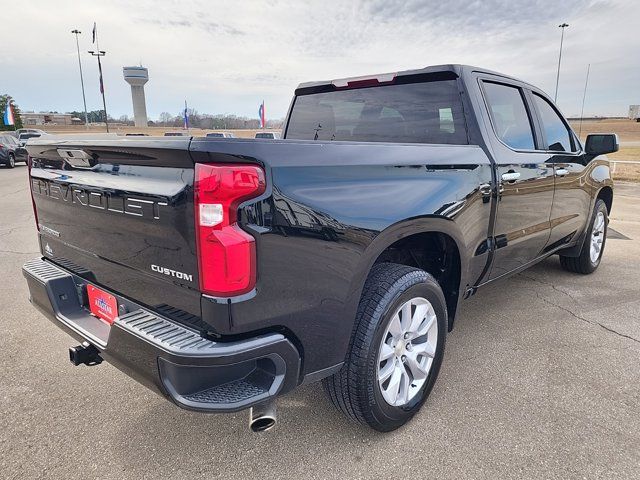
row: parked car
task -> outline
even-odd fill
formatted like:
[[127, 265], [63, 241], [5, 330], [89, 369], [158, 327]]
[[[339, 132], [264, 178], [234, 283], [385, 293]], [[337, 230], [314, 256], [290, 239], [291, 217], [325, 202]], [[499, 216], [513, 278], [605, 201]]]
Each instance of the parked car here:
[[[275, 423], [274, 399], [299, 385], [322, 381], [331, 401], [348, 417], [383, 432], [401, 427], [421, 408], [435, 383], [443, 358], [446, 335], [453, 329], [460, 304], [482, 288], [557, 254], [564, 269], [585, 275], [596, 271], [602, 259], [613, 198], [613, 185], [606, 154], [618, 150], [616, 134], [589, 135], [584, 146], [546, 93], [525, 82], [473, 66], [445, 65], [389, 74], [301, 84], [296, 90], [281, 142], [246, 142], [184, 138], [169, 142], [159, 139], [33, 139], [26, 147], [33, 158], [30, 179], [42, 255], [23, 266], [32, 304], [82, 343], [69, 349], [72, 363], [93, 365], [106, 360], [183, 408], [204, 412], [232, 412], [251, 407], [251, 428], [264, 431]], [[46, 349], [51, 336], [31, 324]]]
[[40, 135], [46, 135], [48, 134], [44, 131], [40, 129], [24, 128], [20, 128], [22, 129], [17, 129], [16, 132], [17, 136], [18, 136], [23, 133], [36, 133]]
[[41, 136], [42, 134], [34, 132], [27, 132], [25, 133], [20, 133], [18, 137], [18, 141], [20, 145], [20, 146], [24, 146], [29, 139], [33, 138], [37, 138]]
[[13, 135], [5, 134], [0, 134], [0, 162], [9, 168], [14, 168], [16, 162], [27, 162], [27, 151], [21, 147], [17, 139]]
[[274, 132], [258, 132], [254, 135], [256, 139], [280, 139], [280, 133]]
[[166, 137], [172, 136], [174, 137], [178, 137], [187, 136], [189, 135], [185, 132], [165, 132], [164, 135]]
[[235, 135], [231, 133], [227, 132], [211, 132], [206, 134], [206, 137], [211, 138], [235, 138]]

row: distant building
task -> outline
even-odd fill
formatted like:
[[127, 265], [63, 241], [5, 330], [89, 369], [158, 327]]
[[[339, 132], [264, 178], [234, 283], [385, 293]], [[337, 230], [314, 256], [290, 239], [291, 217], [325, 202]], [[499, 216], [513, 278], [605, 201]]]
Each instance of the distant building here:
[[629, 108], [629, 115], [628, 115], [630, 119], [639, 119], [640, 117], [640, 105], [630, 105]]
[[20, 115], [24, 126], [43, 125], [49, 124], [52, 125], [71, 125], [79, 123], [83, 123], [82, 120], [72, 116], [72, 114], [66, 113], [40, 112], [37, 113], [33, 112], [21, 112]]

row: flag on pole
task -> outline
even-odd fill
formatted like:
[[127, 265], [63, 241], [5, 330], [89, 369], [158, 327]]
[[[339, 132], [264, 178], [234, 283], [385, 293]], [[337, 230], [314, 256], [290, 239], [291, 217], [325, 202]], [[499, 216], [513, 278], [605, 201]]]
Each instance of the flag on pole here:
[[7, 102], [3, 120], [4, 124], [4, 125], [8, 126], [11, 125], [15, 125], [13, 110], [12, 106], [11, 105], [11, 100], [8, 100]]
[[266, 126], [265, 113], [264, 99], [262, 103], [259, 107], [258, 114], [259, 114], [260, 128], [265, 128]]
[[184, 116], [184, 129], [188, 129], [189, 127], [189, 121], [188, 116], [187, 103], [185, 99]]
[[97, 28], [96, 22], [94, 22], [92, 33], [92, 43], [94, 43], [96, 42]]

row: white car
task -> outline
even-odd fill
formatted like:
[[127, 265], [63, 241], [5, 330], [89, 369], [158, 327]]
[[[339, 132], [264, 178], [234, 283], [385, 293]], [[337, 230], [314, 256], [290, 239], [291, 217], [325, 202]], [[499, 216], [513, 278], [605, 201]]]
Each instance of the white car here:
[[206, 137], [211, 138], [236, 138], [234, 134], [227, 132], [211, 132], [206, 134]]
[[21, 129], [16, 130], [16, 135], [19, 136], [20, 134], [27, 133], [33, 133], [41, 135], [46, 135], [48, 134], [44, 131], [40, 129], [25, 128], [21, 128]]
[[41, 133], [29, 132], [24, 132], [19, 134], [18, 138], [18, 142], [21, 147], [24, 147], [28, 139], [40, 137], [42, 135]]
[[255, 138], [258, 139], [280, 139], [280, 133], [276, 132], [259, 132], [255, 134]]

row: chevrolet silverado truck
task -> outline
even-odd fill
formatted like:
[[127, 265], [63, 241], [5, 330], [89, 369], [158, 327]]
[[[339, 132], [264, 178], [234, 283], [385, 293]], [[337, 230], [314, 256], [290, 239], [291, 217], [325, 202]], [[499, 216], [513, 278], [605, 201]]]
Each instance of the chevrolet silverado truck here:
[[421, 408], [433, 387], [443, 360], [446, 334], [452, 330], [460, 303], [484, 286], [521, 271], [554, 254], [566, 270], [586, 275], [595, 271], [602, 260], [613, 196], [610, 168], [604, 154], [618, 150], [615, 134], [588, 135], [584, 146], [548, 96], [538, 88], [508, 76], [470, 66], [445, 65], [395, 73], [301, 84], [296, 90], [279, 141], [232, 138], [135, 138], [43, 137], [29, 141], [30, 185], [42, 256], [23, 265], [32, 304], [81, 343], [68, 351], [73, 364], [98, 365], [103, 359], [183, 408], [205, 412], [231, 412], [251, 408], [251, 426], [256, 431], [268, 429], [275, 423], [274, 399], [301, 385], [322, 380], [329, 398], [346, 416], [382, 432], [401, 427]]

